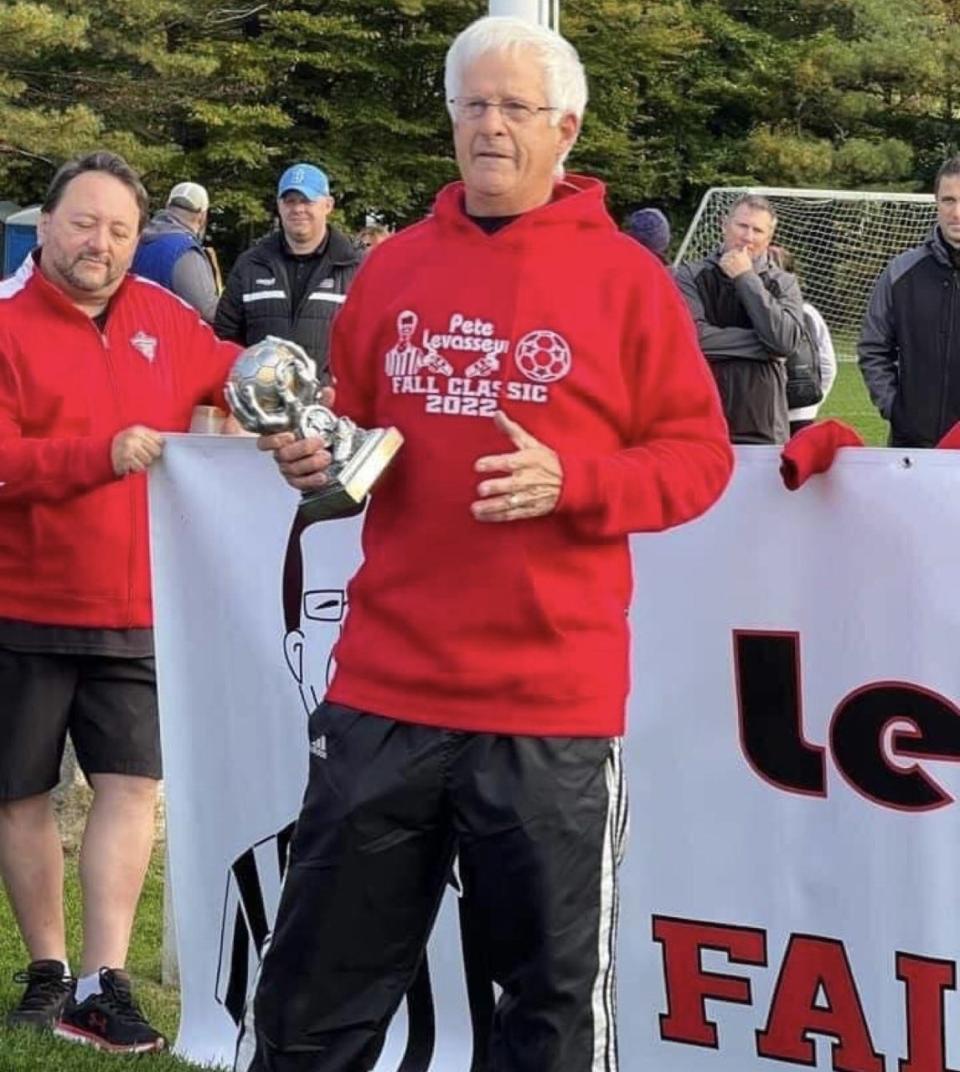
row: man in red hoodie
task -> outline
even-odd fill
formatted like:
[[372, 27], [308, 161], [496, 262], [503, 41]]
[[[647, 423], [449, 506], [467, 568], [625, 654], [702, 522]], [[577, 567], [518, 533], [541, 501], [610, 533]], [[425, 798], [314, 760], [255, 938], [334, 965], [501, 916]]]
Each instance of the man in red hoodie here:
[[[123, 968], [133, 919], [151, 849], [160, 761], [151, 624], [145, 470], [161, 455], [164, 431], [186, 431], [194, 404], [217, 400], [238, 347], [218, 340], [192, 309], [158, 285], [127, 274], [147, 215], [147, 194], [133, 170], [113, 153], [97, 152], [65, 164], [52, 179], [39, 222], [40, 246], [0, 288], [0, 729], [0, 871], [32, 962], [21, 976], [27, 987], [8, 1023], [43, 1029], [111, 1051], [141, 1052], [163, 1048], [164, 1038], [141, 1016]], [[79, 859], [84, 908], [84, 944], [78, 979], [67, 965], [62, 895], [63, 855], [49, 795], [56, 784], [67, 731], [94, 793]]]
[[[464, 30], [447, 53], [446, 82], [460, 181], [440, 191], [433, 214], [370, 253], [333, 328], [337, 409], [367, 427], [396, 424], [406, 443], [374, 492], [364, 527], [364, 564], [349, 586], [350, 606], [328, 695], [310, 718], [310, 778], [293, 843], [278, 919], [255, 1001], [256, 1072], [342, 1072], [373, 1067], [390, 1019], [416, 971], [447, 879], [455, 870], [483, 943], [489, 978], [501, 988], [489, 1035], [489, 1067], [502, 1072], [577, 1072], [617, 1066], [614, 1025], [616, 877], [627, 822], [620, 747], [630, 664], [627, 618], [632, 586], [628, 533], [666, 529], [699, 515], [720, 496], [733, 460], [718, 397], [682, 298], [658, 259], [618, 230], [605, 210], [601, 183], [562, 171], [581, 126], [587, 87], [576, 51], [556, 33], [513, 18], [489, 17]], [[330, 457], [317, 441], [278, 435], [263, 438], [290, 484], [305, 491], [322, 486]], [[416, 369], [397, 365], [397, 324], [415, 320]]]

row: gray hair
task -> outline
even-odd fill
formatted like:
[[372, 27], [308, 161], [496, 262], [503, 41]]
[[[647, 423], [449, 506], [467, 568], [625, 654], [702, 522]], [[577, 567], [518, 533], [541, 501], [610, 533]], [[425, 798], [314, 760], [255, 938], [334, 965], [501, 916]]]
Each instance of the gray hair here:
[[475, 21], [459, 34], [448, 50], [445, 63], [445, 90], [451, 119], [455, 118], [454, 107], [448, 102], [459, 94], [465, 69], [481, 56], [490, 53], [513, 55], [526, 51], [533, 53], [543, 72], [547, 104], [558, 110], [549, 116], [552, 125], [556, 125], [564, 114], [573, 114], [580, 124], [587, 103], [588, 93], [584, 69], [575, 48], [557, 32], [523, 19], [511, 16], [486, 16]]
[[106, 150], [98, 150], [64, 163], [58, 170], [51, 181], [41, 208], [42, 214], [50, 214], [55, 210], [60, 201], [67, 186], [73, 179], [86, 172], [99, 172], [111, 175], [124, 184], [132, 193], [137, 204], [139, 216], [138, 231], [142, 231], [149, 220], [149, 201], [147, 193], [139, 177], [132, 167], [119, 155]]
[[960, 155], [955, 155], [945, 161], [937, 171], [934, 182], [934, 195], [938, 196], [941, 183], [944, 178], [955, 178], [960, 176]]
[[726, 218], [730, 219], [738, 208], [745, 206], [755, 211], [764, 211], [770, 216], [772, 225], [777, 223], [777, 214], [772, 204], [766, 197], [756, 194], [746, 193], [737, 197], [728, 210]]

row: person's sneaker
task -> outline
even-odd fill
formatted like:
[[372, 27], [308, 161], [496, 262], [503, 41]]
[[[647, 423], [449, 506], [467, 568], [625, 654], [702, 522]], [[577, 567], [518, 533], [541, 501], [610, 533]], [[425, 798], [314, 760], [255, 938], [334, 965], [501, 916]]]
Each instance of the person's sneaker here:
[[53, 1032], [61, 1038], [90, 1045], [104, 1051], [124, 1053], [141, 1053], [163, 1050], [166, 1046], [166, 1039], [149, 1024], [132, 996], [130, 980], [126, 972], [116, 969], [100, 968], [101, 993], [92, 995], [79, 1002], [73, 999], [68, 1002]]
[[57, 960], [44, 959], [31, 962], [25, 970], [14, 973], [14, 982], [26, 984], [26, 988], [17, 1006], [7, 1014], [8, 1027], [28, 1027], [40, 1030], [53, 1028], [57, 1024], [68, 1001], [74, 993], [75, 980], [64, 974], [64, 964]]

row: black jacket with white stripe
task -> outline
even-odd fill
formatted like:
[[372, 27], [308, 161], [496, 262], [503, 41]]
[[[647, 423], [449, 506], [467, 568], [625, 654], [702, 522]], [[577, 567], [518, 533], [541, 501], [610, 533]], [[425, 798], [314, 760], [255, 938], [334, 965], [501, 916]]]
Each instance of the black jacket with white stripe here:
[[233, 266], [217, 308], [214, 327], [218, 336], [249, 346], [270, 335], [291, 340], [301, 345], [316, 362], [319, 375], [327, 374], [330, 328], [334, 314], [342, 303], [361, 259], [361, 254], [344, 234], [335, 228], [328, 227], [328, 239], [316, 253], [305, 257], [297, 256], [290, 251], [280, 231], [271, 234], [242, 254]]
[[891, 426], [889, 444], [896, 447], [933, 447], [960, 418], [960, 254], [946, 244], [936, 226], [924, 243], [893, 258], [876, 281], [862, 327], [858, 348], [859, 366], [873, 403]]

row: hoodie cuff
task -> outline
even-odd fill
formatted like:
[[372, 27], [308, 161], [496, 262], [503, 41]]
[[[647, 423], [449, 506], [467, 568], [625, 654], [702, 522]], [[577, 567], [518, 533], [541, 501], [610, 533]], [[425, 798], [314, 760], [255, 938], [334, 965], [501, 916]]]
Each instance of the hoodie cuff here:
[[556, 508], [556, 512], [568, 514], [581, 514], [597, 507], [599, 496], [597, 459], [572, 452], [558, 454], [563, 474], [561, 492]]
[[849, 446], [863, 446], [863, 440], [853, 428], [836, 419], [829, 419], [812, 425], [798, 432], [787, 444], [781, 454], [780, 475], [787, 490], [798, 490], [812, 475], [825, 472], [832, 466], [838, 449]]
[[82, 449], [77, 451], [76, 470], [77, 482], [92, 487], [110, 482], [118, 478], [114, 470], [111, 455], [113, 436], [94, 437], [82, 444]]

